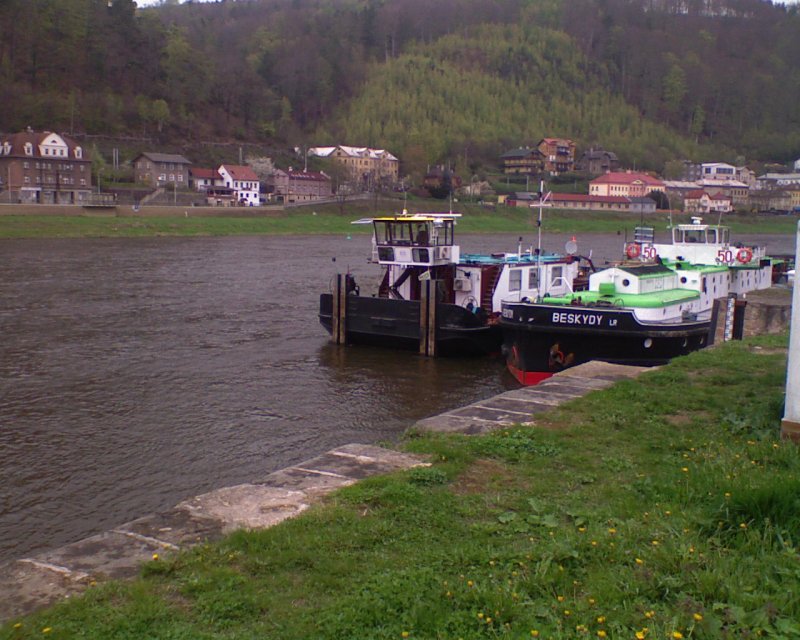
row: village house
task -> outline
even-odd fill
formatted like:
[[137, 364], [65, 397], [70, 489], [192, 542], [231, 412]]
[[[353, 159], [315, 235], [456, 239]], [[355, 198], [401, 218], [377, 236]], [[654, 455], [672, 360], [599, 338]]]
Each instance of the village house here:
[[575, 167], [575, 157], [576, 145], [572, 140], [559, 138], [544, 138], [537, 144], [537, 148], [543, 157], [544, 165], [543, 170], [553, 176], [573, 171]]
[[708, 191], [712, 191], [730, 199], [734, 207], [744, 208], [748, 206], [750, 189], [746, 183], [733, 179], [719, 179], [713, 179], [699, 180], [697, 184], [699, 188]]
[[308, 149], [307, 155], [331, 159], [345, 168], [351, 180], [367, 190], [383, 187], [387, 188], [396, 184], [399, 180], [399, 160], [387, 150], [339, 145], [326, 147], [313, 147]]
[[206, 193], [211, 188], [222, 185], [222, 178], [216, 169], [197, 167], [191, 167], [189, 173], [189, 186], [194, 189], [202, 193]]
[[6, 202], [52, 204], [80, 204], [90, 200], [92, 187], [91, 170], [91, 160], [80, 145], [68, 137], [51, 132], [36, 132], [29, 128], [25, 131], [0, 137], [0, 200]]
[[233, 190], [233, 201], [237, 204], [244, 206], [258, 206], [260, 203], [260, 181], [253, 169], [247, 166], [235, 165], [228, 165], [222, 164], [217, 171], [221, 179], [219, 186], [225, 188]]
[[501, 155], [500, 159], [503, 172], [507, 175], [538, 175], [544, 170], [544, 158], [541, 152], [535, 148], [525, 147], [510, 150]]
[[654, 191], [665, 193], [665, 185], [663, 181], [644, 173], [627, 172], [613, 172], [600, 176], [589, 183], [589, 191], [592, 196], [622, 196], [631, 198], [645, 196]]
[[684, 197], [684, 209], [686, 213], [706, 214], [715, 213], [731, 213], [733, 209], [732, 199], [721, 192], [711, 193], [703, 189], [698, 189], [688, 192]]
[[170, 185], [177, 187], [189, 187], [189, 170], [192, 163], [183, 156], [178, 154], [169, 154], [153, 152], [143, 152], [136, 157], [133, 162], [134, 172], [134, 178], [137, 183], [149, 185], [154, 188], [158, 188]]
[[286, 203], [298, 203], [330, 198], [332, 197], [332, 182], [330, 176], [322, 172], [296, 171], [291, 168], [285, 171], [276, 168], [269, 182], [272, 187], [272, 194], [278, 201]]
[[601, 148], [591, 148], [585, 151], [576, 164], [576, 170], [593, 175], [600, 175], [606, 173], [618, 171], [620, 163], [616, 155], [612, 152], [606, 151]]
[[[562, 209], [593, 211], [616, 211], [646, 214], [656, 213], [656, 202], [650, 198], [646, 197], [604, 196], [595, 196], [584, 194], [558, 193], [551, 193], [546, 200], [547, 205], [553, 208]], [[539, 195], [527, 192], [520, 192], [506, 198], [506, 204], [511, 206], [536, 208], [539, 204]]]

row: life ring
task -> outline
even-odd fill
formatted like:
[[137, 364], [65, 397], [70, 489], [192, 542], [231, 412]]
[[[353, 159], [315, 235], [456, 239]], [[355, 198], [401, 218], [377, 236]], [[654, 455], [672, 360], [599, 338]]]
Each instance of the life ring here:
[[641, 252], [641, 248], [639, 244], [635, 243], [629, 243], [626, 248], [626, 254], [629, 259], [633, 259], [638, 258]]
[[740, 248], [736, 255], [737, 261], [743, 264], [749, 263], [753, 256], [753, 251], [749, 248]]

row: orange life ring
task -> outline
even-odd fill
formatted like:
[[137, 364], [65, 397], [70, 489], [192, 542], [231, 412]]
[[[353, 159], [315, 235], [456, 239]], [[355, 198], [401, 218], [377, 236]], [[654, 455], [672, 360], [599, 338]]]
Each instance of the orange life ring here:
[[742, 248], [738, 250], [736, 255], [737, 261], [743, 264], [749, 263], [753, 256], [753, 251], [749, 248]]
[[641, 252], [641, 248], [639, 244], [635, 243], [629, 243], [626, 248], [626, 254], [629, 259], [633, 259], [638, 258]]

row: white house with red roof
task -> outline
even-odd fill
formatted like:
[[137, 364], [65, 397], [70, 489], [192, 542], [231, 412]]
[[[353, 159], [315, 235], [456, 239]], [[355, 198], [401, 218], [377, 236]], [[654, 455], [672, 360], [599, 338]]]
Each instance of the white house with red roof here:
[[222, 186], [233, 189], [235, 201], [240, 205], [249, 206], [258, 206], [260, 203], [260, 181], [253, 169], [247, 166], [237, 165], [229, 165], [225, 164], [220, 166], [217, 171], [221, 179]]
[[714, 213], [729, 213], [733, 211], [733, 205], [732, 198], [721, 192], [715, 193], [710, 193], [703, 189], [697, 189], [687, 193], [684, 199], [684, 208], [686, 213], [699, 213], [703, 214]]
[[647, 174], [628, 171], [624, 172], [611, 172], [603, 175], [589, 182], [589, 194], [595, 196], [620, 196], [632, 198], [642, 197], [654, 191], [665, 192], [666, 187], [663, 181]]
[[190, 180], [190, 186], [196, 190], [205, 193], [210, 189], [217, 186], [222, 186], [222, 178], [216, 169], [200, 167], [192, 167], [189, 172]]

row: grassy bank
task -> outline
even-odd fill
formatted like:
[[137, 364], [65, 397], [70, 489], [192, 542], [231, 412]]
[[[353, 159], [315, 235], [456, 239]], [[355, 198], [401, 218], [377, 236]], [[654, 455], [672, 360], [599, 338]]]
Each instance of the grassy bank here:
[[220, 543], [149, 563], [138, 582], [96, 586], [83, 597], [1, 628], [0, 638], [249, 638], [291, 639], [510, 638], [788, 638], [800, 635], [800, 554], [800, 460], [796, 447], [778, 440], [786, 366], [785, 335], [726, 345], [675, 360], [671, 365], [570, 403], [542, 417], [537, 428], [514, 428], [481, 437], [408, 434], [404, 448], [431, 456], [432, 467], [365, 481], [334, 494], [306, 514], [269, 530], [237, 533]]
[[[198, 236], [317, 234], [352, 234], [367, 233], [371, 230], [365, 225], [351, 226], [351, 221], [360, 217], [397, 212], [402, 206], [402, 201], [388, 200], [376, 203], [363, 201], [348, 203], [343, 207], [333, 205], [300, 207], [279, 212], [271, 212], [259, 217], [233, 217], [235, 212], [218, 217], [201, 215], [204, 211], [177, 207], [173, 215], [148, 215], [147, 208], [136, 214], [127, 213], [122, 216], [46, 215], [0, 215], [0, 238], [107, 237]], [[459, 233], [523, 233], [536, 227], [537, 212], [519, 208], [501, 207], [490, 209], [472, 204], [459, 203], [453, 208], [465, 216], [459, 223]], [[574, 212], [547, 209], [544, 213], [544, 230], [551, 232], [578, 233], [613, 233], [630, 231], [642, 221], [639, 214]], [[728, 216], [723, 219], [737, 233], [793, 233], [796, 227], [797, 216]], [[410, 211], [447, 211], [447, 204], [440, 201], [414, 201], [408, 205]], [[668, 214], [658, 213], [646, 218], [646, 223], [665, 230], [670, 222]], [[677, 214], [671, 218], [674, 223], [689, 221], [689, 216]]]

